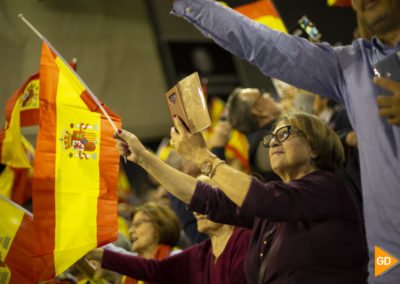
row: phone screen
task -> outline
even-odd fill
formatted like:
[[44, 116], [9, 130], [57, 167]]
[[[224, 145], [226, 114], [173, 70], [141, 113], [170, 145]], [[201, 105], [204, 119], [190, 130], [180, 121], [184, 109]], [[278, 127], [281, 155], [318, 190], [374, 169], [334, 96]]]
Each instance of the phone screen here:
[[314, 23], [309, 20], [307, 16], [303, 16], [298, 22], [300, 26], [305, 32], [313, 41], [317, 41], [321, 38], [321, 34], [316, 27]]

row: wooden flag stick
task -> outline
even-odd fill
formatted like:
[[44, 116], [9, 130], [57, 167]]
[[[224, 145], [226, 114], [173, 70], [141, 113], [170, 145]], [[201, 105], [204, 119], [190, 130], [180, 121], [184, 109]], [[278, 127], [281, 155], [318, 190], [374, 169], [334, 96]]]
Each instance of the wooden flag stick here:
[[69, 69], [78, 79], [82, 84], [88, 92], [89, 94], [95, 102], [110, 123], [116, 133], [118, 130], [114, 123], [111, 119], [108, 114], [94, 94], [86, 84], [75, 71], [58, 52], [52, 45], [35, 27], [24, 17], [22, 13], [21, 12], [18, 16], [39, 38], [47, 44], [49, 45], [49, 46], [52, 50], [62, 61]]

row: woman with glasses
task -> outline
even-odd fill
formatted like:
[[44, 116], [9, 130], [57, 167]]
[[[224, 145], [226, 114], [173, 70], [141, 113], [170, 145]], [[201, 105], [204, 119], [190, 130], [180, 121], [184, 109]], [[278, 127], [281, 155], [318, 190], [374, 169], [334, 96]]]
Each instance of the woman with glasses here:
[[[168, 283], [203, 284], [207, 283], [230, 284], [246, 284], [246, 278], [244, 272], [244, 260], [251, 235], [251, 231], [245, 228], [236, 227], [229, 225], [213, 222], [204, 215], [195, 213], [198, 231], [206, 234], [211, 238], [200, 243], [187, 248], [178, 254], [159, 260], [124, 254], [109, 250], [97, 249], [86, 257], [91, 260], [96, 260], [102, 263], [102, 267], [108, 269], [127, 275], [136, 279], [140, 279], [149, 282], [163, 284]], [[209, 184], [217, 186], [212, 180], [205, 176], [201, 176], [197, 179]], [[142, 219], [140, 215], [137, 220], [132, 223], [138, 227], [149, 219]]]
[[[148, 202], [135, 208], [131, 225], [129, 232], [131, 236], [132, 244], [131, 251], [135, 253], [140, 257], [144, 259], [154, 259], [161, 260], [181, 252], [181, 250], [175, 248], [180, 238], [180, 223], [174, 212], [169, 208], [153, 202]], [[104, 258], [103, 268], [109, 269], [127, 275], [124, 271], [120, 271], [122, 263], [128, 258], [134, 256], [121, 250], [116, 251], [99, 248], [92, 251], [88, 254], [87, 259], [101, 261], [104, 253], [111, 256]], [[124, 277], [121, 283], [130, 284], [135, 284], [139, 281], [129, 277]]]
[[176, 151], [185, 158], [197, 164], [203, 172], [217, 183], [219, 187], [213, 187], [178, 172], [164, 164], [155, 156], [145, 149], [136, 136], [126, 131], [118, 131], [117, 136], [117, 148], [121, 154], [140, 165], [153, 175], [170, 192], [188, 204], [190, 210], [206, 215], [213, 221], [252, 228], [252, 235], [245, 262], [245, 273], [249, 283], [322, 283], [327, 284], [366, 283], [366, 273], [363, 269], [363, 261], [364, 249], [361, 222], [355, 201], [348, 188], [334, 172], [344, 160], [343, 148], [337, 135], [321, 119], [305, 113], [290, 113], [279, 117], [272, 133], [265, 136], [264, 145], [269, 148], [269, 154], [272, 168], [283, 180], [263, 183], [228, 166], [208, 151], [204, 140], [200, 134], [190, 134], [178, 117], [173, 118], [176, 128], [171, 128], [171, 141]]

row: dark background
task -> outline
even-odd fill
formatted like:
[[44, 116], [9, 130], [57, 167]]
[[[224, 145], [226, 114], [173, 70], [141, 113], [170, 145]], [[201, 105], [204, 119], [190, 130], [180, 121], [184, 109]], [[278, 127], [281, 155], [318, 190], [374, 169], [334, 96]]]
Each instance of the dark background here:
[[[270, 79], [259, 72], [257, 68], [225, 51], [206, 38], [189, 23], [182, 19], [169, 15], [172, 6], [166, 1], [148, 0], [149, 13], [152, 20], [158, 42], [162, 60], [169, 86], [173, 86], [180, 79], [196, 70], [208, 85], [208, 95], [221, 97], [225, 99], [231, 90], [237, 86], [262, 88], [276, 95], [275, 90], [271, 83]], [[273, 2], [288, 31], [292, 30], [303, 15], [307, 15], [310, 20], [316, 25], [322, 35], [322, 40], [334, 45], [347, 44], [351, 43], [356, 25], [355, 15], [350, 7], [328, 7], [325, 0], [304, 0], [300, 1], [284, 0], [275, 0]], [[225, 3], [232, 7], [236, 7], [247, 3], [256, 2], [253, 0], [226, 0]], [[200, 49], [202, 54], [197, 58], [203, 58], [201, 66], [195, 61]], [[206, 61], [211, 62], [207, 66]]]

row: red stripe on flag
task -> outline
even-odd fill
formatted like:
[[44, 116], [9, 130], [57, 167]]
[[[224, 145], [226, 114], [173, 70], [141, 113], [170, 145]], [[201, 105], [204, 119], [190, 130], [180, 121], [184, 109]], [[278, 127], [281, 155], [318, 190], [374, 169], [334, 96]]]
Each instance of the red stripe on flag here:
[[[42, 120], [41, 124], [46, 123], [45, 127], [40, 126], [37, 140], [42, 142], [37, 144], [34, 169], [33, 190], [33, 211], [35, 215], [34, 229], [35, 237], [34, 247], [35, 273], [36, 279], [45, 280], [55, 278], [54, 257], [53, 253], [55, 246], [55, 198], [54, 194], [55, 180], [56, 131], [57, 127], [56, 122], [56, 98], [59, 74], [59, 68], [52, 62], [56, 56], [47, 45], [43, 42], [40, 66], [40, 75], [42, 80], [40, 80], [40, 112], [46, 113], [46, 119]], [[47, 268], [44, 272], [37, 268], [41, 267], [45, 264]]]
[[[97, 242], [99, 247], [117, 239], [118, 226], [117, 219], [117, 193], [119, 165], [118, 155], [115, 150], [115, 142], [113, 138], [113, 132], [114, 132], [106, 118], [102, 116], [101, 125], [101, 131], [100, 156], [99, 162], [100, 172], [100, 185], [97, 209]], [[113, 147], [105, 150], [103, 147]], [[112, 185], [110, 181], [116, 181]], [[114, 156], [116, 159], [109, 159]], [[116, 127], [120, 128], [120, 124]], [[108, 153], [112, 151], [113, 153]]]
[[279, 18], [279, 16], [273, 5], [270, 0], [259, 0], [259, 1], [248, 4], [238, 7], [233, 10], [235, 10], [251, 19], [255, 19], [268, 15], [273, 16], [277, 18]]
[[32, 180], [30, 176], [29, 175], [29, 169], [10, 168], [13, 172], [14, 170], [14, 183], [12, 189], [11, 196], [11, 200], [20, 205], [21, 205], [30, 199], [31, 199], [32, 195]]
[[20, 118], [20, 123], [23, 128], [25, 126], [38, 125], [40, 121], [40, 117], [37, 114], [39, 110], [34, 109], [30, 109], [28, 110], [24, 110], [23, 113]]
[[229, 145], [226, 145], [226, 150], [229, 150], [233, 152], [234, 154], [246, 168], [250, 168], [249, 167], [248, 159], [237, 149], [231, 145], [227, 144]]
[[33, 278], [33, 262], [32, 258], [33, 230], [33, 221], [31, 216], [24, 214], [21, 223], [15, 236], [12, 242], [10, 249], [4, 262], [9, 268], [11, 273], [11, 277], [10, 284], [15, 283], [34, 283]]

